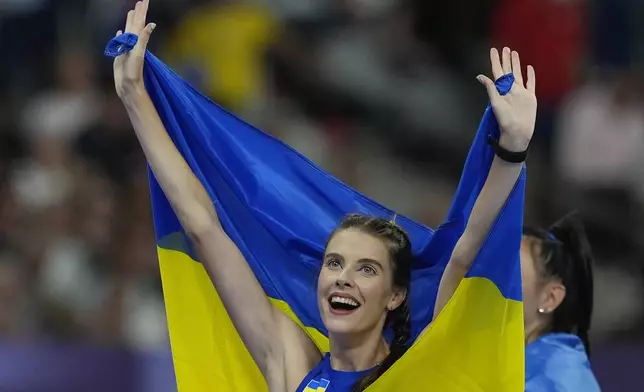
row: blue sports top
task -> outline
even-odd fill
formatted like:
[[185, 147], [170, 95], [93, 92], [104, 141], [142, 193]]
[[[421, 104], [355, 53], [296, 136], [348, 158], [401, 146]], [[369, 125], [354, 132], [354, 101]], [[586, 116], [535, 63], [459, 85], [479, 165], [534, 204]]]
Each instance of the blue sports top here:
[[561, 333], [551, 333], [543, 336], [526, 346], [526, 387], [525, 392], [600, 392], [600, 388], [594, 375], [582, 342], [576, 335]]
[[322, 359], [315, 368], [311, 370], [298, 387], [297, 392], [349, 392], [354, 384], [362, 377], [374, 369], [369, 369], [362, 371], [338, 371], [331, 368], [330, 354], [326, 353]]

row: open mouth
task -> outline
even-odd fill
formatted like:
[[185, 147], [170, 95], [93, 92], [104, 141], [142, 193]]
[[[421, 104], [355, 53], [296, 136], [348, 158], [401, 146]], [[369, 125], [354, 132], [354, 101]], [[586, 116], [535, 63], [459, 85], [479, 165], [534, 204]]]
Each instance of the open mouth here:
[[351, 313], [360, 307], [360, 303], [351, 297], [335, 295], [331, 295], [328, 300], [331, 309], [334, 313], [345, 314]]

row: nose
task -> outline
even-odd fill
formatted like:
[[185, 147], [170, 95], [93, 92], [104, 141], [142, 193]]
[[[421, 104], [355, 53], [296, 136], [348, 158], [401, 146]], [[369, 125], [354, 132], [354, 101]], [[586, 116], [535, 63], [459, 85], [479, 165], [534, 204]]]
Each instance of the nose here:
[[336, 279], [335, 284], [336, 287], [350, 288], [354, 287], [354, 283], [350, 280], [345, 277], [340, 277]]

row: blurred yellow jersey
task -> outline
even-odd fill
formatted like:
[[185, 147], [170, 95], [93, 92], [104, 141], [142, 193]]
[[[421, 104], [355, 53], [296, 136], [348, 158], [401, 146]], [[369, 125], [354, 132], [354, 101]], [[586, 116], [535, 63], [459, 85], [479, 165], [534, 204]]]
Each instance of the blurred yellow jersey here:
[[193, 10], [186, 15], [172, 34], [165, 52], [169, 61], [181, 75], [202, 91], [222, 104], [233, 110], [242, 107], [255, 96], [261, 95], [265, 88], [266, 70], [264, 63], [264, 57], [266, 50], [275, 39], [278, 33], [278, 23], [269, 10], [253, 5], [233, 5], [206, 5]]

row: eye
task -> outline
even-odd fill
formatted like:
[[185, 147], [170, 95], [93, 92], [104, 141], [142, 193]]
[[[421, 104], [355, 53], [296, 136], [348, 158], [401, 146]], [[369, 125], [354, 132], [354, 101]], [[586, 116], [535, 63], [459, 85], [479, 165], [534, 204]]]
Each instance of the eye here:
[[377, 275], [377, 270], [373, 267], [369, 265], [365, 265], [361, 266], [360, 270], [365, 273], [365, 274], [370, 276]]
[[325, 264], [326, 264], [327, 268], [334, 269], [342, 268], [342, 264], [341, 263], [338, 259], [332, 258], [329, 259], [328, 258]]

